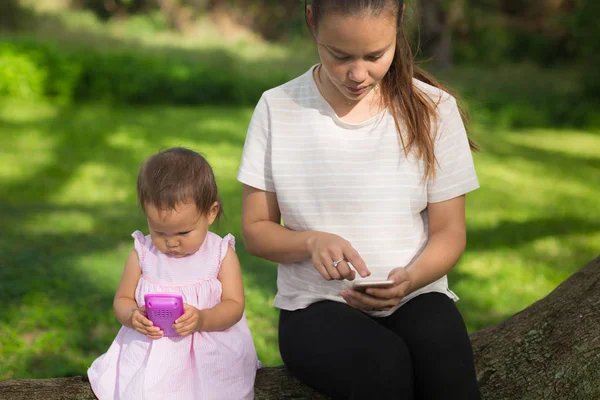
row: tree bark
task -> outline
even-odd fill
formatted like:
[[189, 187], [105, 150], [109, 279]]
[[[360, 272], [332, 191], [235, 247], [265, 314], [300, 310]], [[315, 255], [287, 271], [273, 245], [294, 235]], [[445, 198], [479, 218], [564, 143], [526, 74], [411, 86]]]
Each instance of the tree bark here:
[[[471, 334], [478, 380], [484, 400], [596, 400], [600, 398], [600, 255], [563, 283], [548, 296], [499, 324]], [[95, 400], [86, 377], [27, 380], [9, 380], [0, 382], [0, 400], [44, 399], [49, 400]], [[284, 367], [262, 368], [258, 372], [255, 386], [256, 400], [311, 399], [315, 400], [326, 399], [290, 376]]]
[[19, 28], [20, 23], [23, 17], [23, 11], [20, 4], [17, 0], [2, 0], [0, 3], [0, 31], [5, 30], [11, 29], [15, 29]]
[[478, 378], [484, 399], [517, 399], [600, 400], [600, 255], [564, 282], [549, 295], [503, 322], [471, 334]]
[[433, 58], [434, 63], [440, 68], [449, 68], [452, 64], [452, 48], [451, 31], [447, 21], [447, 16], [442, 8], [439, 0], [420, 0], [420, 14], [421, 46], [425, 56]]

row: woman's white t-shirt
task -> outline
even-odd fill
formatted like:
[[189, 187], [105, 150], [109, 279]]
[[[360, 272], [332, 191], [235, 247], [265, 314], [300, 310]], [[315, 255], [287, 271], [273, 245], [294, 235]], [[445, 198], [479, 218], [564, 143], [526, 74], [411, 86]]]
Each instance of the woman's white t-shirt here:
[[[435, 156], [438, 162], [435, 179], [423, 180], [423, 163], [412, 154], [405, 155], [391, 114], [386, 111], [362, 123], [353, 124], [342, 121], [319, 92], [313, 77], [314, 65], [307, 73], [285, 84], [265, 92], [256, 106], [248, 131], [238, 176], [239, 181], [254, 188], [276, 193], [284, 226], [295, 231], [313, 230], [334, 233], [349, 241], [362, 257], [372, 274], [368, 279], [385, 279], [393, 268], [407, 266], [422, 251], [428, 240], [427, 204], [455, 198], [479, 187], [467, 136], [455, 99], [445, 92], [417, 80], [413, 81], [415, 86], [438, 103], [439, 122], [435, 128]], [[273, 306], [287, 310], [302, 309], [315, 302], [323, 300], [344, 301], [338, 292], [351, 286], [351, 281], [325, 281], [313, 266], [311, 261], [278, 265], [277, 291]], [[456, 295], [449, 290], [446, 276], [408, 295], [400, 305], [421, 293], [440, 292], [457, 301]], [[377, 316], [389, 315], [397, 308], [370, 313]]]

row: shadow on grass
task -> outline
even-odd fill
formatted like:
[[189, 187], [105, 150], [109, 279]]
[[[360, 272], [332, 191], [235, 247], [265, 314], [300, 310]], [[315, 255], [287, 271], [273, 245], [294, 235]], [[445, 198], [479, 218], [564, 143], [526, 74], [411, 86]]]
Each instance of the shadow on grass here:
[[[99, 106], [60, 110], [56, 115], [27, 122], [0, 119], [0, 143], [6, 143], [9, 151], [24, 151], [11, 145], [11, 138], [22, 138], [33, 132], [52, 140], [51, 154], [45, 154], [50, 161], [25, 178], [0, 181], [0, 219], [3, 228], [0, 237], [0, 298], [4, 311], [0, 320], [3, 327], [5, 352], [19, 347], [7, 340], [9, 336], [18, 337], [17, 343], [34, 345], [35, 351], [18, 357], [13, 371], [3, 371], [0, 361], [0, 378], [12, 375], [36, 377], [82, 374], [82, 358], [97, 356], [104, 352], [115, 335], [118, 325], [112, 315], [112, 301], [116, 284], [109, 272], [95, 269], [114, 265], [114, 269], [121, 269], [132, 243], [130, 233], [137, 229], [146, 231], [145, 219], [137, 207], [135, 196], [135, 179], [141, 161], [170, 142], [182, 143], [202, 152], [207, 149], [209, 159], [222, 153], [213, 150], [220, 147], [242, 149], [246, 130], [238, 128], [248, 123], [249, 110], [205, 107], [193, 109], [164, 110], [159, 108], [120, 111]], [[254, 288], [267, 297], [275, 291], [275, 269], [273, 265], [250, 256], [243, 247], [239, 224], [241, 205], [241, 186], [222, 178], [219, 183], [227, 214], [214, 228], [221, 235], [230, 232], [239, 240], [237, 250], [245, 276]], [[93, 183], [76, 189], [75, 198], [68, 198], [69, 190], [65, 191], [89, 164], [102, 166], [101, 171], [119, 170], [121, 174], [95, 177]], [[88, 206], [76, 197], [88, 190], [100, 192], [121, 190], [127, 193], [122, 200], [93, 202]], [[78, 220], [91, 221], [91, 225], [82, 231], [68, 227], [68, 216], [74, 214]], [[48, 347], [43, 343], [59, 329], [63, 339], [55, 338]], [[27, 153], [23, 153], [21, 162], [27, 163]], [[233, 120], [239, 124], [227, 124]]]
[[[100, 106], [86, 106], [79, 108], [61, 108], [56, 115], [27, 122], [0, 119], [0, 143], [11, 145], [9, 138], [19, 139], [33, 131], [52, 141], [50, 161], [28, 177], [0, 182], [0, 221], [2, 228], [0, 239], [0, 298], [6, 310], [1, 319], [7, 330], [15, 326], [34, 335], [22, 338], [9, 335], [0, 343], [9, 349], [9, 338], [39, 344], [43, 349], [44, 332], [52, 332], [56, 326], [63, 326], [68, 336], [38, 354], [26, 354], [18, 364], [18, 374], [38, 377], [83, 374], [81, 357], [96, 356], [104, 352], [118, 329], [111, 310], [114, 282], [107, 283], [104, 272], [81, 267], [82, 259], [91, 254], [98, 256], [117, 250], [124, 255], [131, 246], [130, 232], [145, 228], [145, 223], [135, 204], [135, 179], [139, 165], [145, 157], [169, 144], [189, 145], [203, 153], [208, 149], [209, 161], [219, 163], [226, 152], [241, 151], [251, 110], [232, 107], [171, 108], [156, 106], [137, 109]], [[502, 220], [490, 227], [475, 227], [469, 231], [468, 251], [490, 251], [514, 248], [547, 236], [560, 237], [576, 234], [588, 234], [600, 231], [598, 216], [583, 217], [580, 213], [530, 218], [521, 221]], [[597, 160], [590, 157], [580, 157], [508, 143], [499, 137], [482, 137], [486, 155], [504, 160], [529, 160], [564, 180], [577, 180], [597, 186], [600, 175]], [[215, 229], [218, 234], [232, 233], [239, 239], [237, 251], [252, 288], [270, 295], [276, 292], [276, 273], [273, 264], [252, 257], [244, 249], [240, 233], [241, 187], [232, 179], [234, 171], [226, 170], [226, 179], [219, 182], [227, 216]], [[97, 43], [103, 46], [139, 47], [148, 52], [162, 52], [203, 62], [227, 63], [238, 62], [251, 73], [264, 74], [271, 70], [280, 70], [291, 62], [277, 64], [269, 59], [241, 63], [232, 53], [219, 50], [189, 50], [167, 47], [160, 49], [145, 49], [141, 43], [106, 38], [102, 35], [65, 27], [57, 23], [56, 29], [66, 38], [81, 38], [81, 44]], [[120, 172], [113, 176], [96, 176], [94, 182], [78, 190], [108, 191], [123, 187], [126, 194], [116, 200], [83, 206], [66, 198], [63, 206], [54, 198], [64, 191], [82, 169], [91, 164]], [[491, 304], [479, 301], [475, 292], [459, 304], [471, 317], [479, 328], [506, 316]], [[52, 214], [62, 215], [67, 212], [81, 213], [93, 222], [87, 233], [48, 229], [43, 219]], [[475, 279], [457, 269], [451, 274], [451, 283]], [[563, 258], [556, 264], [575, 269], [579, 267], [572, 259]], [[23, 223], [39, 220], [40, 229], [23, 229]], [[575, 249], [585, 255], [592, 251], [588, 246]], [[545, 126], [545, 119], [533, 120], [532, 125]], [[113, 260], [121, 266], [125, 259], [116, 254]], [[224, 151], [214, 152], [217, 146], [225, 146]], [[527, 255], [531, 260], [539, 255], [533, 252]], [[298, 73], [306, 68], [296, 65]], [[32, 309], [35, 304], [41, 304], [39, 309]]]
[[468, 233], [469, 239], [468, 249], [475, 251], [484, 251], [502, 248], [514, 248], [528, 243], [541, 238], [548, 237], [560, 238], [562, 236], [596, 233], [600, 231], [600, 219], [586, 219], [573, 216], [558, 216], [546, 218], [532, 218], [522, 221], [501, 221], [492, 227], [483, 229], [471, 228]]
[[[457, 304], [470, 332], [476, 331], [501, 322], [514, 315], [552, 292], [557, 285], [561, 283], [593, 259], [600, 254], [600, 247], [596, 247], [574, 241], [568, 241], [568, 250], [557, 254], [553, 254], [543, 250], [526, 249], [516, 250], [504, 249], [490, 250], [497, 253], [493, 257], [507, 258], [507, 261], [503, 267], [510, 268], [514, 271], [515, 266], [510, 264], [511, 257], [520, 263], [518, 278], [511, 283], [504, 282], [499, 284], [498, 279], [507, 280], [506, 275], [515, 272], [507, 272], [500, 279], [495, 272], [488, 274], [484, 277], [476, 276], [464, 271], [460, 264], [449, 273], [448, 277], [450, 286], [455, 290], [461, 299]], [[533, 295], [528, 286], [533, 285], [540, 279], [558, 282], [544, 292]], [[530, 277], [532, 282], [523, 282], [522, 274]], [[504, 292], [488, 291], [497, 287], [504, 288]], [[499, 303], [497, 297], [504, 297], [507, 304]], [[457, 291], [458, 285], [463, 285], [463, 291]], [[467, 245], [467, 254], [473, 246]]]
[[[81, 359], [93, 357], [104, 352], [118, 329], [111, 310], [116, 281], [107, 280], [108, 273], [94, 270], [95, 264], [82, 268], [89, 254], [101, 259], [105, 253], [117, 253], [109, 258], [121, 268], [131, 244], [130, 233], [138, 228], [144, 230], [145, 222], [135, 203], [135, 178], [139, 164], [146, 156], [171, 142], [187, 144], [198, 150], [209, 149], [208, 156], [218, 162], [225, 156], [235, 158], [243, 145], [250, 110], [206, 107], [190, 108], [110, 108], [103, 106], [87, 106], [79, 108], [62, 108], [57, 114], [27, 122], [0, 119], [0, 141], [10, 145], [9, 137], [24, 137], [31, 131], [53, 140], [50, 161], [30, 176], [0, 184], [0, 218], [4, 232], [0, 239], [0, 298], [8, 311], [2, 322], [11, 325], [28, 324], [24, 332], [33, 332], [32, 336], [21, 340], [43, 343], [45, 335], [61, 325], [69, 340], [56, 339], [47, 350], [24, 354], [16, 372], [22, 376], [57, 376], [83, 373]], [[545, 217], [530, 217], [520, 221], [502, 220], [491, 226], [470, 228], [468, 251], [483, 252], [518, 248], [541, 238], [591, 234], [600, 231], [600, 221], [575, 213]], [[274, 265], [251, 256], [244, 249], [240, 233], [241, 187], [233, 180], [237, 163], [224, 173], [220, 186], [227, 214], [214, 230], [222, 235], [231, 231], [238, 239], [238, 253], [251, 289], [272, 297], [276, 289], [276, 272]], [[490, 157], [521, 158], [546, 166], [562, 178], [595, 181], [595, 161], [590, 158], [583, 158], [511, 144], [499, 140], [500, 144], [487, 150]], [[123, 187], [128, 194], [119, 200], [87, 205], [65, 198], [66, 204], [56, 204], [56, 195], [64, 190], [89, 162], [120, 171], [119, 175], [109, 176], [79, 189], [103, 192]], [[507, 317], [504, 312], [496, 310], [494, 304], [479, 299], [476, 293], [467, 293], [459, 305], [468, 317], [470, 325], [479, 328]], [[44, 219], [54, 215], [62, 216], [66, 213], [80, 214], [93, 223], [84, 234], [54, 229]], [[452, 285], [476, 279], [457, 268], [450, 276]], [[550, 263], [570, 271], [579, 267], [571, 257]], [[42, 315], [31, 306], [38, 303], [47, 304], [52, 317]], [[273, 313], [258, 315], [271, 324]], [[583, 245], [579, 250], [582, 255], [590, 253], [591, 249]], [[533, 252], [523, 257], [533, 259], [540, 255]], [[276, 337], [271, 337], [269, 346], [276, 346]], [[38, 229], [31, 228], [32, 221], [40, 224]], [[565, 172], [560, 165], [570, 165]], [[271, 313], [272, 309], [255, 312]], [[60, 361], [60, 368], [51, 361]], [[573, 201], [580, 200], [568, 194]]]
[[[563, 178], [584, 180], [591, 185], [596, 185], [600, 184], [600, 158], [587, 155], [576, 155], [555, 150], [535, 148], [529, 145], [509, 142], [500, 138], [500, 134], [494, 133], [485, 137], [478, 137], [478, 142], [481, 144], [483, 153], [502, 160], [506, 162], [506, 169], [511, 170], [511, 160], [520, 159], [524, 161], [530, 162], [539, 167], [547, 170], [549, 174]], [[522, 135], [528, 135], [525, 131]], [[538, 139], [543, 140], [543, 136]], [[569, 135], [568, 131], [565, 135]]]

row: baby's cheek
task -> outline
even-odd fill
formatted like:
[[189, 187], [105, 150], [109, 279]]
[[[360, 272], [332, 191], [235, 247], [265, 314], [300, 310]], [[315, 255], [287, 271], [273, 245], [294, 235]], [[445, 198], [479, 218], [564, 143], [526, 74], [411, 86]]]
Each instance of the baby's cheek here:
[[150, 236], [152, 243], [155, 247], [161, 251], [163, 251], [164, 246], [162, 245], [164, 242], [165, 241], [151, 234]]

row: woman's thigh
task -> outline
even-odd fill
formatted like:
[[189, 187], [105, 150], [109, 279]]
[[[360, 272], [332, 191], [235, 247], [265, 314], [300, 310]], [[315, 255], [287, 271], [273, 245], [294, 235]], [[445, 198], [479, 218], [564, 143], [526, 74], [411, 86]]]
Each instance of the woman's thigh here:
[[389, 317], [385, 318], [385, 325], [398, 334], [410, 349], [415, 383], [415, 398], [431, 400], [442, 399], [453, 399], [468, 400], [480, 398], [474, 366], [472, 347], [464, 322], [453, 300], [441, 293], [427, 293], [416, 297], [410, 300]]
[[323, 301], [311, 305], [305, 309], [294, 311], [280, 311], [279, 345], [282, 358], [287, 368], [300, 380], [322, 393], [337, 399], [413, 399], [413, 377], [411, 359], [408, 349], [400, 337], [369, 316], [343, 303]]

